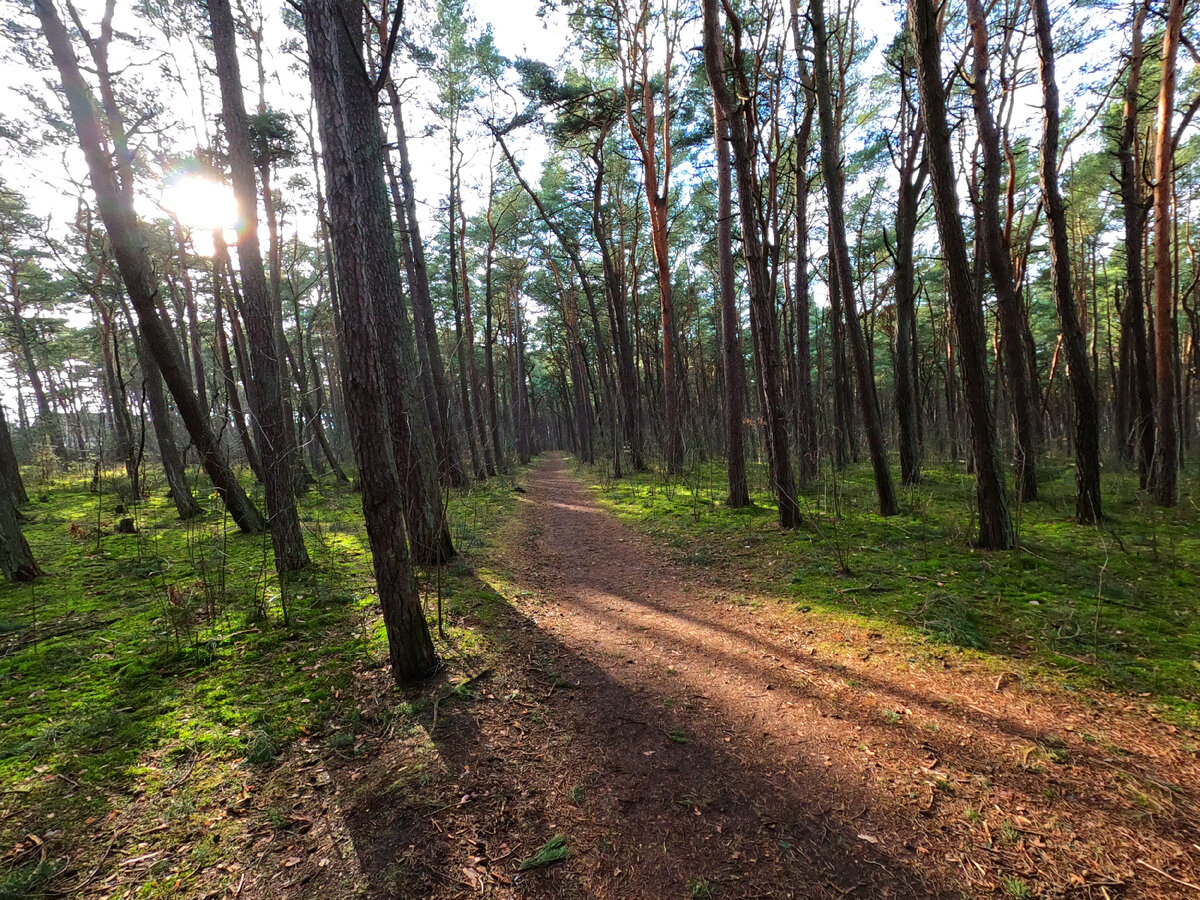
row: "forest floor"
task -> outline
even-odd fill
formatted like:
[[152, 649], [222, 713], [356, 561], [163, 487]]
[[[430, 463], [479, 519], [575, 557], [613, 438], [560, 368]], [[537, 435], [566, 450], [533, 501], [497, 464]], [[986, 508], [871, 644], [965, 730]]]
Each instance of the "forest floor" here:
[[[1130, 532], [1145, 510], [1114, 508], [1109, 535], [1065, 527], [1053, 505], [1028, 513], [1024, 556], [975, 554], [969, 547], [969, 512], [882, 524], [846, 484], [808, 510], [804, 533], [779, 533], [766, 503], [746, 513], [722, 508], [717, 484], [668, 485], [650, 474], [612, 483], [553, 454], [520, 475], [521, 490], [501, 481], [451, 506], [468, 559], [424, 578], [427, 605], [444, 604], [443, 674], [407, 693], [391, 688], [352, 494], [333, 492], [305, 501], [315, 573], [294, 589], [287, 617], [280, 593], [268, 593], [257, 543], [205, 528], [168, 527], [142, 539], [84, 533], [86, 491], [69, 494], [27, 529], [36, 549], [55, 546], [59, 595], [110, 572], [162, 583], [157, 604], [116, 585], [89, 610], [56, 610], [54, 583], [25, 622], [26, 593], [0, 593], [0, 618], [13, 620], [1, 662], [0, 897], [495, 898], [1193, 897], [1200, 891], [1200, 745], [1196, 727], [1195, 526], [1187, 514]], [[216, 544], [247, 561], [240, 589], [262, 597], [263, 620], [223, 613], [201, 636], [171, 636], [170, 613]], [[957, 487], [930, 473], [927, 506], [954, 508]]]
[[[775, 565], [767, 555], [721, 567], [681, 565], [657, 541], [617, 520], [560, 456], [539, 463], [479, 588], [476, 610], [504, 647], [430, 724], [440, 777], [414, 796], [396, 781], [396, 769], [378, 760], [356, 770], [365, 780], [346, 816], [365, 875], [379, 897], [638, 897], [1161, 897], [1194, 895], [1200, 876], [1200, 761], [1195, 733], [1172, 723], [1141, 699], [1095, 690], [1065, 690], [1018, 661], [963, 653], [750, 592], [754, 570]], [[561, 844], [566, 860], [542, 863]]]

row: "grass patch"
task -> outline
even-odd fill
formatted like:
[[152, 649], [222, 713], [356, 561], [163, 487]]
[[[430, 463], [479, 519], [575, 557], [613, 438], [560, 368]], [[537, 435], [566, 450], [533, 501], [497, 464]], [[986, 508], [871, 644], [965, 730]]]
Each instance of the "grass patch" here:
[[569, 854], [565, 836], [560, 834], [552, 837], [534, 853], [521, 861], [518, 867], [519, 873], [534, 869], [542, 868], [567, 858]]

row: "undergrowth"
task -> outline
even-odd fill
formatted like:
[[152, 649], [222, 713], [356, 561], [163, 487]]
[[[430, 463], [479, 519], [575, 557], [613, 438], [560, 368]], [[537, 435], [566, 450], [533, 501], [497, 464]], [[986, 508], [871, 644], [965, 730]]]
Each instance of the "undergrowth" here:
[[[187, 894], [188, 878], [208, 865], [225, 820], [298, 740], [324, 741], [335, 753], [353, 753], [363, 726], [350, 684], [358, 672], [385, 668], [387, 655], [358, 494], [329, 480], [311, 487], [298, 501], [312, 568], [281, 583], [273, 571], [269, 535], [240, 535], [200, 476], [195, 490], [209, 511], [193, 522], [179, 522], [162, 483], [151, 472], [149, 497], [133, 505], [116, 471], [105, 473], [95, 491], [90, 466], [29, 474], [25, 533], [46, 576], [29, 585], [0, 585], [0, 898], [69, 892], [88, 872], [75, 836], [96, 832], [120, 810], [139, 803], [160, 819], [145, 847], [172, 849], [139, 876], [141, 897]], [[469, 566], [461, 560], [441, 571], [419, 573], [421, 593], [436, 637], [438, 598], [445, 602], [442, 655], [476, 652], [481, 639], [457, 614], [471, 608]], [[458, 548], [478, 548], [513, 500], [512, 481], [500, 477], [451, 497], [447, 515]], [[395, 701], [386, 713], [391, 728], [416, 714], [410, 705]], [[132, 516], [137, 533], [116, 534], [116, 521]], [[217, 836], [192, 842], [197, 830]], [[191, 845], [191, 856], [174, 851]]]

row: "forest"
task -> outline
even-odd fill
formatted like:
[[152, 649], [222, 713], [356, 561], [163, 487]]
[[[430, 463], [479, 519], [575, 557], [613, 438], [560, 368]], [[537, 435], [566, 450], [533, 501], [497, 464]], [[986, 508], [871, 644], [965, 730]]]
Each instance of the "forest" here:
[[1200, 3], [1180, 0], [175, 0], [7, 0], [0, 24], [0, 898], [1027, 898], [1105, 900], [1200, 896]]

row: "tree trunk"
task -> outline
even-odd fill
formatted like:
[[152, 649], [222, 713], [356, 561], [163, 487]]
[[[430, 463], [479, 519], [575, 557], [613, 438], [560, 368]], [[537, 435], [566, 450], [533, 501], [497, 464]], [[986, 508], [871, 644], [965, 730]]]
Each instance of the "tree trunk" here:
[[87, 163], [91, 183], [123, 279], [145, 336], [212, 482], [239, 528], [246, 532], [261, 532], [267, 524], [248, 498], [225, 459], [206, 413], [193, 391], [173, 334], [158, 314], [155, 300], [159, 289], [130, 192], [122, 192], [104, 146], [104, 130], [89, 86], [83, 77], [67, 31], [50, 0], [35, 0], [35, 9], [43, 27], [54, 62], [62, 80], [79, 142]]
[[[340, 322], [343, 346], [355, 348], [345, 354], [343, 374], [354, 449], [362, 488], [363, 506], [394, 677], [402, 683], [427, 675], [438, 662], [416, 589], [405, 539], [404, 490], [392, 445], [393, 430], [383, 380], [396, 375], [387, 371], [377, 316], [398, 302], [398, 267], [384, 184], [380, 126], [374, 91], [362, 66], [361, 47], [352, 39], [346, 23], [357, 22], [360, 10], [356, 0], [306, 0], [303, 6], [311, 82], [318, 113], [340, 296]], [[367, 265], [369, 257], [385, 257], [383, 266]], [[390, 269], [394, 277], [389, 280], [383, 273]]]
[[[1003, 472], [996, 441], [987, 381], [987, 366], [983, 315], [980, 300], [974, 293], [964, 234], [958, 207], [957, 185], [943, 89], [938, 11], [933, 0], [908, 0], [908, 21], [916, 57], [918, 84], [927, 136], [926, 142], [932, 191], [946, 274], [946, 283], [958, 339], [958, 356], [964, 384], [970, 424], [980, 522], [979, 544], [988, 549], [1010, 549], [1014, 539]], [[947, 427], [957, 427], [952, 415], [948, 416]], [[947, 370], [948, 398], [950, 374]]]
[[222, 288], [228, 263], [228, 257], [223, 238], [219, 231], [214, 231], [213, 282], [214, 320], [218, 360], [225, 386], [228, 407], [250, 468], [259, 484], [263, 481], [261, 464], [246, 422], [246, 415], [241, 400], [237, 380], [235, 376], [222, 314], [228, 309], [231, 323], [236, 323], [237, 312], [223, 303]]
[[497, 236], [496, 228], [493, 218], [493, 207], [495, 196], [494, 174], [489, 191], [489, 199], [486, 217], [491, 232], [485, 265], [484, 373], [488, 402], [488, 438], [491, 442], [493, 454], [497, 471], [506, 471], [506, 466], [500, 432], [497, 383], [494, 368], [492, 320], [493, 316], [493, 277]]
[[1157, 501], [1161, 506], [1174, 506], [1178, 501], [1177, 475], [1178, 469], [1178, 430], [1176, 416], [1176, 328], [1171, 251], [1171, 205], [1174, 161], [1173, 122], [1176, 76], [1176, 57], [1180, 41], [1185, 0], [1170, 0], [1161, 56], [1161, 75], [1155, 143], [1155, 178], [1153, 194], [1154, 235], [1155, 358], [1157, 394], [1157, 437], [1152, 475], [1152, 488]]
[[458, 170], [454, 165], [456, 146], [454, 131], [450, 130], [450, 153], [451, 166], [450, 175], [450, 191], [447, 209], [447, 216], [449, 255], [450, 297], [455, 323], [455, 342], [454, 349], [459, 371], [458, 387], [465, 436], [475, 479], [481, 481], [487, 476], [478, 437], [473, 427], [473, 418], [467, 366], [465, 335], [463, 331], [462, 306], [459, 288], [460, 273], [458, 236], [456, 231]]
[[100, 298], [97, 291], [93, 296], [93, 303], [100, 320], [100, 338], [102, 349], [104, 381], [109, 399], [113, 424], [117, 442], [117, 454], [124, 462], [131, 492], [136, 497], [140, 497], [142, 490], [140, 479], [140, 455], [135, 449], [133, 437], [133, 425], [129, 412], [126, 392], [120, 365], [119, 344], [112, 317], [112, 311]]
[[1003, 164], [999, 134], [993, 117], [989, 95], [989, 44], [985, 12], [981, 0], [968, 0], [968, 18], [972, 36], [974, 56], [971, 90], [974, 112], [982, 148], [982, 192], [977, 208], [978, 228], [981, 238], [983, 259], [990, 274], [997, 301], [1001, 350], [1015, 432], [1015, 483], [1017, 495], [1023, 501], [1036, 501], [1038, 494], [1036, 471], [1037, 454], [1033, 396], [1028, 380], [1029, 364], [1024, 351], [1022, 318], [1024, 314], [1014, 273], [1010, 244], [1000, 219], [1001, 175]]
[[13, 300], [13, 331], [25, 363], [26, 372], [32, 387], [38, 411], [38, 426], [44, 437], [48, 441], [56, 456], [63, 457], [66, 453], [61, 424], [56, 413], [52, 408], [41, 377], [41, 368], [34, 356], [27, 322], [21, 311], [16, 269], [10, 273], [10, 289]]
[[12, 442], [9, 427], [3, 412], [3, 405], [0, 403], [0, 488], [8, 495], [15, 506], [23, 505], [30, 502], [21, 475], [19, 465]]
[[743, 441], [744, 417], [742, 402], [745, 389], [744, 361], [741, 350], [739, 313], [736, 300], [732, 248], [732, 179], [724, 108], [714, 94], [714, 142], [717, 159], [718, 204], [717, 239], [721, 309], [721, 354], [724, 383], [727, 471], [729, 493], [727, 504], [735, 509], [750, 506], [746, 477]]
[[1076, 474], [1076, 518], [1083, 524], [1097, 523], [1102, 517], [1100, 470], [1099, 411], [1084, 335], [1072, 286], [1070, 246], [1065, 210], [1058, 183], [1059, 129], [1059, 102], [1055, 71], [1054, 51], [1048, 0], [1034, 0], [1035, 29], [1039, 55], [1044, 117], [1042, 146], [1039, 151], [1039, 165], [1050, 240], [1052, 285], [1067, 354], [1068, 372], [1074, 399]]
[[175, 439], [171, 415], [164, 392], [162, 376], [151, 350], [146, 341], [144, 329], [133, 337], [138, 344], [143, 377], [143, 393], [148, 402], [161, 462], [168, 485], [169, 492], [180, 519], [186, 520], [202, 514], [204, 510], [195, 499], [187, 482], [185, 466]]
[[810, 15], [814, 41], [814, 86], [817, 97], [823, 171], [828, 195], [830, 240], [833, 255], [829, 265], [837, 267], [844, 317], [853, 357], [860, 404], [875, 480], [881, 515], [890, 516], [899, 512], [894, 486], [889, 469], [872, 367], [858, 314], [844, 220], [844, 172], [842, 168], [840, 138], [834, 123], [832, 88], [830, 81], [825, 19], [822, 0], [810, 0]]
[[9, 580], [19, 582], [29, 582], [43, 574], [32, 554], [30, 547], [20, 528], [19, 514], [8, 491], [0, 491], [0, 570]]
[[[728, 127], [737, 173], [738, 198], [750, 304], [750, 318], [764, 419], [770, 478], [778, 503], [780, 528], [796, 528], [799, 524], [799, 511], [788, 451], [787, 416], [782, 395], [779, 333], [772, 284], [763, 247], [765, 224], [760, 225], [755, 136], [755, 108], [748, 83], [740, 69], [741, 59], [734, 59], [735, 90], [731, 90], [726, 81], [723, 44], [717, 0], [703, 0], [705, 68], [714, 93], [714, 101], [724, 114], [718, 120], [718, 129], [722, 118]], [[729, 14], [735, 47], [740, 47], [740, 22]], [[726, 152], [718, 139], [718, 154]], [[731, 334], [723, 335], [727, 346]], [[728, 261], [732, 270], [731, 252]]]
[[188, 318], [188, 330], [191, 352], [191, 363], [194, 379], [194, 386], [201, 405], [206, 409], [211, 409], [207, 395], [205, 375], [201, 351], [200, 331], [198, 313], [193, 282], [191, 278], [186, 243], [181, 223], [177, 216], [171, 215], [172, 227], [184, 296], [184, 302]]
[[795, 401], [797, 409], [799, 478], [802, 485], [807, 485], [817, 476], [819, 452], [817, 423], [812, 382], [812, 362], [810, 310], [808, 201], [809, 191], [807, 168], [813, 113], [812, 104], [808, 103], [796, 141], [797, 146], [796, 231], [797, 250], [794, 297], [796, 341], [795, 382]]
[[437, 448], [439, 464], [443, 475], [455, 486], [465, 484], [465, 475], [454, 436], [449, 411], [449, 395], [445, 383], [445, 374], [434, 316], [423, 243], [421, 238], [406, 135], [399, 95], [389, 78], [386, 86], [397, 133], [397, 149], [400, 159], [400, 180], [403, 193], [404, 217], [400, 223], [401, 239], [408, 242], [413, 268], [409, 281], [417, 337], [428, 357], [427, 369], [434, 388], [437, 417], [429, 416]]
[[297, 465], [292, 428], [284, 402], [285, 383], [273, 297], [266, 278], [258, 235], [258, 209], [254, 162], [241, 80], [233, 16], [228, 0], [207, 0], [222, 97], [223, 118], [235, 196], [239, 208], [238, 251], [251, 369], [250, 389], [260, 452], [276, 571], [282, 576], [310, 565], [295, 501], [293, 476]]

